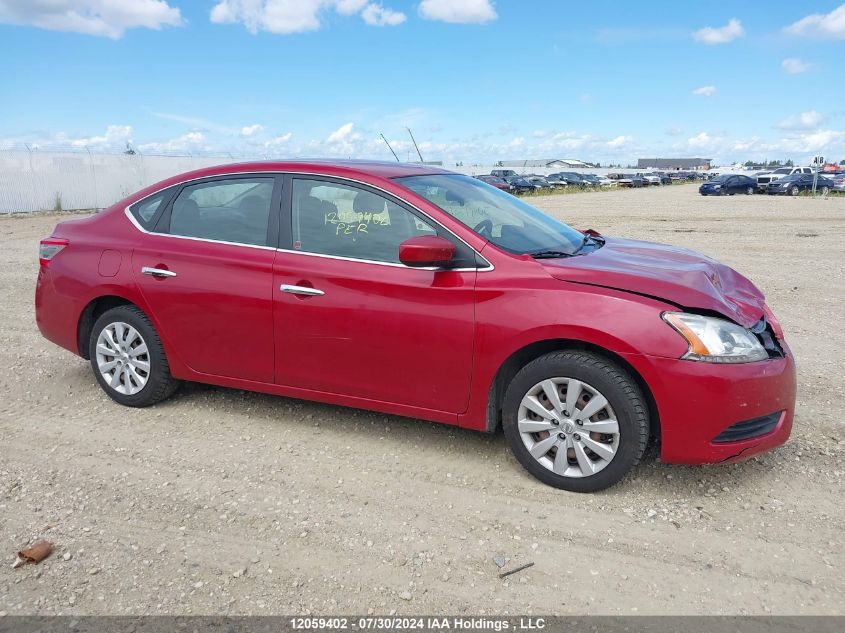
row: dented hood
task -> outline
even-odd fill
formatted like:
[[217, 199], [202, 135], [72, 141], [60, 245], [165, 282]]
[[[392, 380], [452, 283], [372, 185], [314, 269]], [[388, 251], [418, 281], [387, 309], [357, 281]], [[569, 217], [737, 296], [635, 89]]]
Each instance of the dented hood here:
[[606, 245], [584, 255], [567, 258], [540, 260], [552, 276], [561, 280], [607, 287], [659, 298], [685, 308], [695, 308], [719, 313], [746, 327], [751, 327], [763, 317], [764, 296], [749, 280], [729, 267], [694, 251], [662, 244], [617, 238], [606, 238]]

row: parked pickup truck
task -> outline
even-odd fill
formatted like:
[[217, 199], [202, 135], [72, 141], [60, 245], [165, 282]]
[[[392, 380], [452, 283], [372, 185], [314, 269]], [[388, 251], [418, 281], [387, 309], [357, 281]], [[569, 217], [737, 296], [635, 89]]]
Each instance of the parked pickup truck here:
[[812, 174], [812, 169], [808, 167], [783, 167], [770, 172], [764, 172], [758, 173], [756, 178], [758, 191], [765, 192], [769, 184], [783, 177], [794, 174]]

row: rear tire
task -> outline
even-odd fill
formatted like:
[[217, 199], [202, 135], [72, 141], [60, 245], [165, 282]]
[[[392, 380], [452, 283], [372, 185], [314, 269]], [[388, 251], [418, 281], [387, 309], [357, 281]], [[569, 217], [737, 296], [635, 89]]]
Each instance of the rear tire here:
[[[540, 481], [554, 487], [575, 492], [595, 492], [616, 484], [639, 462], [645, 450], [649, 434], [649, 414], [645, 399], [638, 385], [626, 370], [604, 357], [584, 351], [571, 350], [549, 353], [529, 363], [519, 371], [508, 386], [503, 403], [503, 429], [512, 451], [519, 462]], [[538, 402], [546, 411], [537, 412]]]
[[170, 397], [178, 388], [181, 383], [172, 377], [163, 346], [152, 324], [144, 312], [134, 305], [123, 305], [108, 310], [97, 319], [93, 327], [89, 343], [90, 362], [96, 378], [107, 395], [120, 404], [132, 407], [147, 407]]

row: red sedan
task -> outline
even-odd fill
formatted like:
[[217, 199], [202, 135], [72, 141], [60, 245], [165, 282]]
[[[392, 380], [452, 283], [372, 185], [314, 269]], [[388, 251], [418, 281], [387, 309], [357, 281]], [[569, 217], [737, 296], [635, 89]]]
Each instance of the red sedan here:
[[783, 444], [791, 432], [795, 398], [795, 365], [781, 329], [758, 288], [737, 272], [693, 251], [580, 231], [477, 179], [426, 166], [370, 162], [261, 162], [202, 169], [152, 185], [90, 218], [61, 222], [41, 244], [35, 315], [43, 336], [90, 361], [96, 379], [111, 399], [128, 406], [149, 406], [169, 396], [186, 380], [369, 409], [493, 432], [501, 425], [517, 459], [542, 482], [572, 491], [595, 491], [616, 483], [638, 463], [650, 438], [659, 441], [663, 461], [688, 464], [738, 461]]

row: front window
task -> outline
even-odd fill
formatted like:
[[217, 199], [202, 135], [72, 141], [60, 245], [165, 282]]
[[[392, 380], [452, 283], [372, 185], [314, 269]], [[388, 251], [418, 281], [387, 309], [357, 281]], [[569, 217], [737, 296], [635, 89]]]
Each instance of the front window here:
[[436, 235], [436, 229], [393, 201], [369, 190], [332, 181], [315, 180], [296, 178], [293, 183], [292, 213], [294, 249], [313, 253], [389, 263], [399, 263], [399, 244], [414, 236]]
[[584, 235], [562, 222], [545, 214], [511, 195], [470, 177], [456, 174], [439, 174], [396, 178], [397, 182], [430, 201], [480, 235], [506, 251], [519, 254], [549, 251], [559, 251], [565, 254], [574, 254], [584, 243]]

